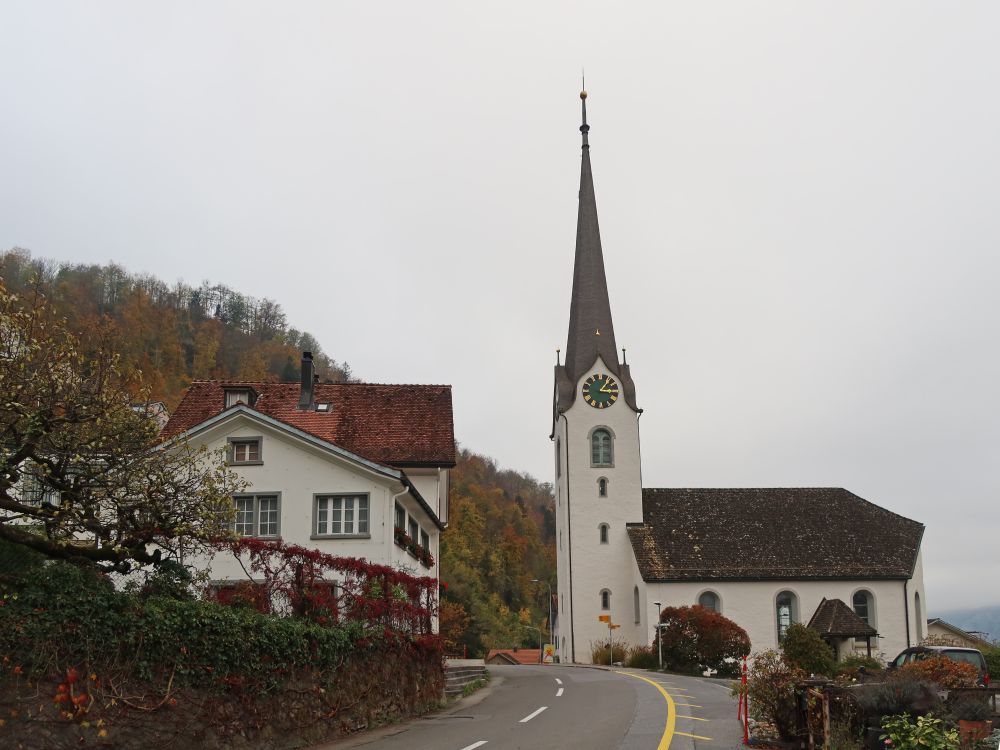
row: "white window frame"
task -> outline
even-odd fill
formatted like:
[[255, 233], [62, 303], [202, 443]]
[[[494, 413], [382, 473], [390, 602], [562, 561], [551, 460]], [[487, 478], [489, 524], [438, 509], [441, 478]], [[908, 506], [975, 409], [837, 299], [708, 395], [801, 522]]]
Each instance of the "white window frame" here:
[[[851, 599], [851, 608], [857, 616], [873, 628], [878, 630], [877, 617], [876, 599], [873, 591], [868, 588], [860, 588], [853, 593]], [[865, 597], [865, 608], [866, 612], [865, 616], [861, 616], [858, 612], [855, 600], [862, 593]], [[856, 638], [854, 642], [859, 646], [868, 644], [866, 638]], [[873, 638], [873, 642], [878, 640]]]
[[[241, 536], [272, 539], [280, 537], [281, 529], [281, 492], [258, 492], [256, 493], [241, 493], [234, 496], [234, 503], [237, 509], [237, 516], [234, 522], [234, 531]], [[261, 500], [275, 500], [275, 507], [266, 511], [269, 516], [273, 513], [273, 533], [261, 533]], [[249, 501], [249, 532], [240, 530], [241, 522], [240, 513], [245, 511], [240, 511], [240, 501]], [[272, 525], [270, 517], [267, 523], [269, 530]], [[246, 528], [247, 524], [245, 520], [242, 524]]]
[[[598, 425], [591, 430], [588, 436], [588, 445], [590, 460], [590, 464], [592, 468], [614, 468], [614, 449], [615, 435], [612, 429], [604, 425]], [[595, 441], [598, 437], [598, 433], [603, 433], [607, 435], [606, 454], [602, 450], [596, 457], [598, 460], [595, 461]]]
[[[344, 538], [370, 538], [371, 519], [370, 515], [371, 509], [369, 493], [316, 493], [313, 497], [313, 514], [311, 539]], [[339, 524], [339, 531], [333, 531], [335, 524]]]
[[[781, 589], [775, 596], [773, 609], [777, 633], [777, 643], [780, 644], [788, 627], [793, 624], [800, 622], [798, 612], [798, 596], [792, 589]], [[787, 594], [790, 596], [789, 611], [789, 620], [788, 624], [783, 626], [781, 620], [782, 619], [778, 601], [782, 594]]]
[[[263, 441], [261, 436], [250, 436], [248, 437], [233, 437], [227, 438], [227, 462], [231, 465], [238, 466], [259, 465], [263, 465], [262, 447]], [[249, 458], [250, 454], [250, 446], [256, 445], [257, 458]], [[238, 453], [243, 446], [246, 446], [246, 458], [239, 458]]]
[[225, 395], [224, 408], [229, 408], [239, 403], [250, 406], [252, 398], [250, 388], [228, 388], [224, 390]]

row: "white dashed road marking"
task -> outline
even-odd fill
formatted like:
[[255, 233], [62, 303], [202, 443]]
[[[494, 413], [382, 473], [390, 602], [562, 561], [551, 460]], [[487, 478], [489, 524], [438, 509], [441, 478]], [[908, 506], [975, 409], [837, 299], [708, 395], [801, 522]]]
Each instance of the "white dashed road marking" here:
[[531, 720], [546, 710], [548, 706], [543, 706], [530, 714], [519, 721], [519, 723], [525, 723]]
[[484, 739], [483, 741], [479, 741], [467, 746], [460, 750], [474, 750], [488, 743]]
[[563, 694], [564, 688], [560, 687], [557, 692], [556, 697], [561, 697]]

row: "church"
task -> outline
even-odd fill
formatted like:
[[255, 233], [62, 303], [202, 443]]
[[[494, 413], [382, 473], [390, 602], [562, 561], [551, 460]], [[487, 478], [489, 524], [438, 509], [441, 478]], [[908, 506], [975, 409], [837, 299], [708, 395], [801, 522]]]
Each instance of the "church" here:
[[699, 605], [714, 609], [747, 630], [754, 651], [777, 647], [788, 625], [798, 622], [817, 628], [841, 657], [856, 652], [890, 657], [924, 639], [926, 608], [920, 549], [924, 525], [889, 511], [841, 488], [644, 488], [641, 484], [638, 392], [625, 357], [616, 344], [597, 215], [584, 90], [582, 98], [582, 158], [574, 270], [565, 359], [555, 365], [551, 439], [554, 445], [558, 575], [554, 637], [557, 657], [563, 662], [590, 663], [592, 647], [609, 639], [633, 645], [652, 643], [660, 608]]

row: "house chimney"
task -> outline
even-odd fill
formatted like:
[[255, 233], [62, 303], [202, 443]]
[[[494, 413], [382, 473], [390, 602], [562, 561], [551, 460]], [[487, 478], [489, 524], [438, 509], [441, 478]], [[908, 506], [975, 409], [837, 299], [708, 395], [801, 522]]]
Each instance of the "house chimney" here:
[[300, 395], [298, 409], [303, 410], [309, 410], [313, 408], [314, 404], [314, 379], [313, 358], [311, 352], [306, 351], [302, 353], [301, 368]]

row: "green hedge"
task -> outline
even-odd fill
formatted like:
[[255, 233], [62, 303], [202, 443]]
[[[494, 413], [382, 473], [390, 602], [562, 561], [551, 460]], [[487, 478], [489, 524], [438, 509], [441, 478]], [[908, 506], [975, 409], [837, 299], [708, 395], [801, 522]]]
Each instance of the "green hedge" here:
[[102, 575], [64, 563], [52, 563], [0, 580], [0, 715], [0, 747], [43, 747], [67, 750], [94, 743], [107, 748], [176, 746], [196, 750], [251, 746], [263, 750], [287, 750], [420, 713], [438, 705], [444, 686], [442, 645], [438, 636], [418, 636], [352, 621], [331, 626], [211, 603], [116, 591]]
[[201, 601], [182, 601], [118, 592], [99, 574], [67, 564], [52, 564], [27, 572], [4, 587], [4, 606], [0, 607], [0, 653], [22, 667], [24, 674], [41, 676], [71, 665], [89, 673], [115, 669], [142, 680], [156, 681], [171, 673], [175, 684], [203, 687], [210, 685], [251, 684], [260, 689], [273, 689], [289, 674], [304, 668], [319, 671], [334, 667], [365, 643], [362, 625], [354, 622], [331, 628]]

